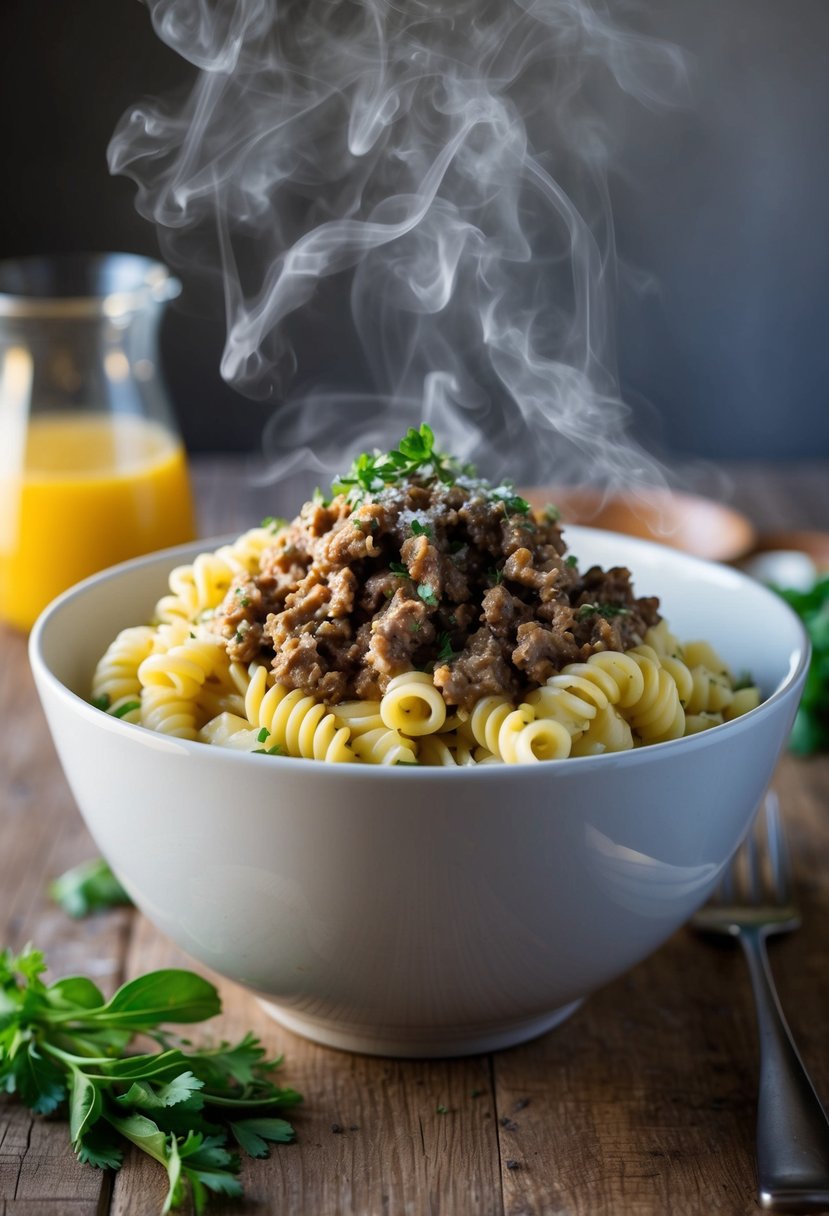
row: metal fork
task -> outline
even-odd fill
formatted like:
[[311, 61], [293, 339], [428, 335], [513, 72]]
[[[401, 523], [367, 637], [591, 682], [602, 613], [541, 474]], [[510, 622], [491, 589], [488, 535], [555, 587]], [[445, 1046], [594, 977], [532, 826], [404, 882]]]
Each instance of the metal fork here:
[[767, 958], [766, 938], [793, 930], [801, 923], [792, 897], [788, 861], [776, 793], [768, 791], [750, 835], [738, 851], [715, 897], [695, 915], [691, 923], [702, 932], [727, 934], [738, 939], [747, 959], [755, 999], [760, 1045], [760, 1077], [757, 1118], [757, 1161], [759, 1204], [764, 1210], [781, 1213], [829, 1211], [829, 1121], [803, 1064], [782, 1011]]

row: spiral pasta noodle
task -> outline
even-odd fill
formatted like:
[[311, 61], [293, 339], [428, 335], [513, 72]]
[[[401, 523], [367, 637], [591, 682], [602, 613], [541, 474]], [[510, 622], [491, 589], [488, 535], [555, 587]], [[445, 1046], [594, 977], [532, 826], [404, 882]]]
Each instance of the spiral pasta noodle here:
[[570, 735], [570, 748], [565, 752], [563, 738], [561, 755], [593, 755], [608, 751], [626, 750], [633, 747], [633, 736], [630, 726], [614, 706], [623, 696], [622, 689], [638, 688], [635, 673], [623, 665], [606, 663], [602, 664], [571, 664], [562, 669], [561, 673], [549, 678], [545, 685], [529, 695], [527, 699], [539, 717], [551, 718]]
[[226, 670], [226, 656], [220, 638], [188, 638], [182, 643], [160, 654], [151, 655], [143, 661], [138, 670], [138, 676], [143, 687], [156, 686], [175, 690], [182, 697], [194, 698], [198, 694], [208, 677]]
[[148, 686], [142, 690], [139, 722], [148, 729], [179, 738], [194, 740], [198, 738], [200, 726], [203, 718], [196, 698], [183, 696], [174, 689], [160, 685]]
[[175, 567], [169, 576], [170, 594], [163, 597], [156, 606], [155, 619], [164, 622], [184, 621], [195, 622], [212, 613], [221, 603], [235, 578], [252, 574], [258, 567], [259, 559], [266, 546], [273, 541], [273, 533], [266, 527], [249, 530], [232, 543], [221, 547], [214, 552], [198, 554], [192, 563]]
[[252, 678], [245, 695], [245, 716], [253, 728], [265, 733], [268, 749], [277, 747], [290, 756], [334, 762], [347, 762], [353, 760], [354, 754], [349, 744], [350, 734], [348, 728], [338, 726], [334, 717], [321, 702], [297, 690], [278, 684], [267, 685], [267, 670], [259, 665]]
[[439, 691], [426, 673], [411, 671], [394, 677], [389, 683], [380, 703], [380, 715], [385, 726], [411, 736], [428, 735], [440, 730], [446, 721], [446, 705]]
[[643, 646], [626, 653], [640, 666], [643, 677], [643, 689], [640, 697], [628, 707], [626, 716], [632, 729], [642, 742], [654, 743], [681, 737], [684, 731], [685, 715], [680, 699], [676, 681], [661, 663], [655, 651]]
[[330, 707], [338, 725], [347, 727], [355, 738], [372, 730], [383, 729], [384, 723], [380, 711], [380, 701], [357, 701], [343, 702]]
[[567, 729], [553, 719], [537, 717], [531, 704], [523, 703], [516, 708], [508, 699], [496, 696], [481, 698], [474, 708], [469, 719], [469, 728], [475, 740], [486, 754], [483, 758], [493, 757], [507, 763], [534, 762], [543, 759], [561, 759], [570, 754], [571, 737]]
[[549, 678], [547, 683], [528, 695], [527, 702], [535, 711], [537, 715], [559, 723], [572, 738], [587, 730], [600, 709], [604, 709], [610, 703], [607, 695], [596, 683], [576, 674], [563, 674]]
[[644, 692], [644, 676], [641, 666], [627, 653], [611, 651], [603, 651], [590, 655], [585, 664], [568, 665], [562, 672], [571, 673], [577, 671], [588, 680], [597, 684], [606, 694], [609, 702], [622, 710], [629, 709], [640, 701]]
[[394, 729], [382, 726], [364, 732], [356, 737], [353, 742], [353, 750], [358, 759], [366, 763], [388, 765], [414, 765], [419, 762], [414, 742], [407, 739]]
[[573, 740], [572, 756], [583, 756], [630, 750], [635, 746], [633, 732], [630, 725], [618, 710], [609, 704], [604, 708], [599, 710], [585, 733]]
[[418, 747], [419, 763], [430, 766], [443, 767], [457, 767], [459, 762], [450, 745], [438, 734], [423, 737], [419, 742]]
[[93, 677], [91, 692], [93, 701], [97, 702], [111, 714], [134, 722], [140, 720], [140, 705], [141, 683], [138, 673], [141, 663], [152, 652], [154, 643], [154, 630], [148, 626], [136, 626], [121, 631], [112, 642], [96, 667]]

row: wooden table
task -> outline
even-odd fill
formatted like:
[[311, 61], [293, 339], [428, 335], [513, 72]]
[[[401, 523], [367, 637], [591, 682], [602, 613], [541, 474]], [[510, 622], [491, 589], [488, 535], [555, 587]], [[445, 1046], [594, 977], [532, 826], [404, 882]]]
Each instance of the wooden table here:
[[[683, 929], [654, 956], [594, 996], [562, 1027], [527, 1045], [488, 1056], [449, 1061], [404, 1062], [345, 1054], [307, 1043], [271, 1022], [250, 995], [220, 980], [225, 1011], [213, 1032], [230, 1038], [250, 1028], [286, 1060], [282, 1079], [306, 1095], [294, 1118], [298, 1140], [244, 1167], [245, 1201], [213, 1201], [211, 1212], [376, 1216], [443, 1214], [447, 1216], [734, 1216], [755, 1211], [754, 1112], [757, 1074], [755, 1022], [745, 966], [734, 948], [710, 946]], [[86, 972], [106, 989], [156, 966], [192, 965], [138, 914], [121, 909], [83, 921], [70, 921], [46, 897], [47, 880], [95, 852], [62, 776], [30, 678], [24, 637], [0, 628], [0, 920], [3, 944], [18, 948], [30, 940], [48, 953], [52, 976]], [[785, 807], [805, 924], [800, 932], [773, 947], [773, 963], [790, 1021], [819, 1092], [829, 1098], [829, 940], [829, 757], [801, 759], [786, 756], [775, 779]], [[33, 1118], [10, 1098], [0, 1100], [0, 1216], [156, 1216], [164, 1189], [159, 1167], [135, 1153], [116, 1176], [76, 1164], [62, 1121]], [[696, 487], [732, 485], [731, 500], [762, 528], [829, 527], [829, 463], [789, 467], [748, 467], [702, 471]], [[272, 511], [267, 487], [249, 488], [245, 463], [203, 459], [195, 468], [204, 535], [242, 529]]]

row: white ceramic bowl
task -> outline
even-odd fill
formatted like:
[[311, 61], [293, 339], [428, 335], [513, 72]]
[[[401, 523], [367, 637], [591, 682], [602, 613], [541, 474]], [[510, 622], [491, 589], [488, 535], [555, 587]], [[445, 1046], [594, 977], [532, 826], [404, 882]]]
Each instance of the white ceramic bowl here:
[[50, 605], [31, 632], [30, 653], [36, 682], [70, 786], [98, 846], [142, 911], [193, 958], [260, 994], [283, 1025], [327, 1045], [388, 1055], [433, 1056], [480, 1052], [514, 1044], [553, 1027], [590, 993], [652, 952], [704, 901], [748, 826], [787, 737], [807, 668], [808, 646], [798, 619], [776, 595], [738, 572], [644, 541], [572, 526], [566, 537], [580, 564], [629, 565], [639, 594], [659, 594], [665, 616], [680, 639], [710, 639], [735, 670], [749, 669], [762, 686], [764, 702], [746, 716], [698, 735], [625, 753], [520, 766], [486, 766], [448, 770], [337, 765], [235, 752], [163, 736], [106, 716], [85, 701], [96, 660], [119, 629], [148, 619], [171, 568], [214, 544], [210, 541], [134, 560], [83, 582]]

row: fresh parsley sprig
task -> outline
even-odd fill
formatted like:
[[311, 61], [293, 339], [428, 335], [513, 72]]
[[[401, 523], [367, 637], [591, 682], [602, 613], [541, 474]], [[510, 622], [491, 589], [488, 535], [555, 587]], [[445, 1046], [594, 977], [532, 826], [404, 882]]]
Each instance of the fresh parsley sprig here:
[[[386, 453], [377, 451], [358, 455], [347, 472], [332, 483], [332, 495], [344, 495], [353, 508], [391, 486], [416, 478], [421, 485], [428, 486], [438, 482], [446, 486], [454, 485], [460, 476], [465, 478], [470, 488], [490, 501], [501, 505], [506, 516], [520, 515], [526, 517], [522, 525], [532, 530], [531, 504], [517, 493], [507, 480], [497, 487], [478, 479], [473, 465], [463, 464], [456, 458], [436, 450], [434, 433], [427, 423], [422, 423], [418, 429], [410, 428], [395, 448]], [[411, 526], [412, 534], [431, 536], [430, 526], [415, 519]]]
[[453, 484], [461, 470], [458, 464], [452, 457], [435, 450], [435, 434], [425, 422], [417, 429], [411, 427], [395, 448], [386, 453], [360, 453], [352, 464], [348, 472], [334, 481], [332, 487], [332, 494], [344, 494], [352, 505], [357, 505], [366, 498], [371, 497], [389, 486], [403, 482], [416, 474], [425, 485], [437, 481], [449, 485]]
[[[203, 1212], [210, 1191], [236, 1197], [242, 1193], [239, 1157], [230, 1144], [257, 1158], [267, 1155], [269, 1144], [291, 1141], [293, 1127], [274, 1113], [302, 1101], [299, 1093], [276, 1085], [272, 1078], [282, 1059], [268, 1059], [260, 1042], [250, 1033], [235, 1045], [224, 1042], [212, 1048], [188, 1048], [161, 1028], [161, 1023], [198, 1023], [219, 1013], [222, 1005], [216, 987], [193, 972], [174, 969], [155, 971], [123, 985], [107, 1002], [93, 981], [79, 976], [44, 984], [45, 959], [41, 952], [28, 946], [21, 954], [0, 951], [0, 1091], [16, 1095], [35, 1113], [49, 1115], [65, 1107], [72, 1145], [80, 1161], [102, 1168], [119, 1169], [129, 1142], [159, 1162], [167, 1171], [168, 1189], [161, 1211], [165, 1214], [191, 1197], [196, 1213]], [[159, 1044], [156, 1052], [127, 1054], [128, 1044], [140, 1033]]]

